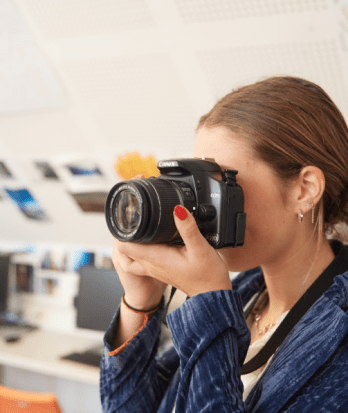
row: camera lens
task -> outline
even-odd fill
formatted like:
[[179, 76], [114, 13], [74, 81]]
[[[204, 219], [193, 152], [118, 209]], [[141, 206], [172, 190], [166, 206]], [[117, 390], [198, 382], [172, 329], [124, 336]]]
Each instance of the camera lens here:
[[141, 208], [136, 196], [131, 191], [126, 189], [126, 190], [119, 192], [115, 200], [115, 222], [119, 230], [125, 233], [130, 233], [139, 226], [141, 215]]
[[157, 178], [144, 178], [125, 181], [115, 185], [111, 190], [107, 198], [105, 209], [106, 220], [109, 229], [113, 236], [122, 241], [148, 243], [166, 243], [175, 241], [180, 239], [175, 226], [173, 215], [173, 210], [176, 205], [183, 204], [183, 198], [179, 186], [175, 183], [168, 180]]

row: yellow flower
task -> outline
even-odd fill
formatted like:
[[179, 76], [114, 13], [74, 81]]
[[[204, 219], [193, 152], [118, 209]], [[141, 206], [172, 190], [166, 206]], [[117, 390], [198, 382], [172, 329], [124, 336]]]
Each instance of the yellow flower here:
[[140, 174], [144, 175], [146, 179], [151, 176], [159, 176], [159, 171], [157, 168], [157, 162], [154, 156], [150, 155], [146, 157], [141, 156], [138, 152], [132, 152], [118, 157], [115, 164], [115, 170], [118, 175], [123, 179], [127, 180], [132, 178]]

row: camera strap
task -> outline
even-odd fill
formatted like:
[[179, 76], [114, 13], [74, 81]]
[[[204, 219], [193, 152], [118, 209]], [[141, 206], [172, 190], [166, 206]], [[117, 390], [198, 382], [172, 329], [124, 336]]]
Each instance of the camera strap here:
[[[168, 326], [166, 319], [169, 307], [173, 297], [177, 289], [178, 288], [172, 287], [169, 299], [167, 303], [164, 307], [163, 313], [162, 314], [161, 321], [167, 328]], [[185, 301], [186, 301], [191, 297], [187, 296]]]
[[[244, 375], [252, 372], [265, 365], [295, 326], [310, 308], [333, 283], [336, 276], [345, 272], [348, 270], [348, 248], [338, 241], [333, 240], [331, 244], [332, 249], [336, 256], [332, 262], [312, 284], [293, 307], [261, 350], [250, 360], [242, 366], [241, 374]], [[248, 317], [259, 297], [266, 287], [264, 282], [260, 289], [244, 309], [244, 320]], [[166, 318], [171, 301], [176, 291], [176, 287], [172, 287], [169, 299], [163, 310], [161, 321], [168, 327]], [[186, 300], [191, 298], [187, 296]]]
[[[331, 245], [334, 252], [337, 252], [336, 257], [332, 262], [313, 283], [296, 303], [261, 350], [250, 360], [242, 366], [241, 374], [243, 375], [254, 371], [266, 364], [291, 331], [304, 315], [320, 296], [333, 284], [335, 276], [343, 273], [348, 270], [348, 249], [343, 247], [341, 243], [333, 241]], [[265, 288], [264, 283], [257, 295], [244, 311], [244, 318], [246, 319], [259, 296]]]

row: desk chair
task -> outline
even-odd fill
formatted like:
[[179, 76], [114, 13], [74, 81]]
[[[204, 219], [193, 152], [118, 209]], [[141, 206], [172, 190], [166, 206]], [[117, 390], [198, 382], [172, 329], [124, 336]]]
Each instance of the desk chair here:
[[61, 413], [61, 410], [54, 394], [50, 393], [41, 393], [27, 392], [8, 388], [0, 385], [0, 412], [3, 413], [52, 413]]

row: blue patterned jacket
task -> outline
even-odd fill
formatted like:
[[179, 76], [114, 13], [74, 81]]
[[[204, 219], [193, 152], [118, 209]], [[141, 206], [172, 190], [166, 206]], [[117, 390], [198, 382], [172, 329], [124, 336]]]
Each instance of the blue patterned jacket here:
[[159, 342], [161, 308], [153, 317], [144, 329], [134, 338], [120, 355], [108, 356], [117, 329], [118, 311], [105, 335], [105, 351], [101, 365], [100, 389], [103, 412], [171, 413], [176, 399], [176, 413], [187, 413], [218, 413], [251, 412], [255, 413], [296, 412], [348, 412], [348, 272], [335, 277], [335, 282], [315, 303], [305, 314], [278, 349], [261, 377], [244, 403], [242, 398], [243, 386], [240, 377], [241, 369], [250, 341], [250, 334], [243, 317], [243, 307], [262, 284], [263, 276], [260, 269], [253, 269], [233, 281], [233, 290], [214, 291], [194, 296], [180, 307], [168, 315], [167, 319], [173, 340], [174, 346], [160, 356], [156, 355]]

